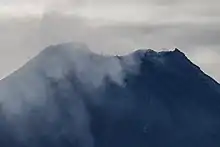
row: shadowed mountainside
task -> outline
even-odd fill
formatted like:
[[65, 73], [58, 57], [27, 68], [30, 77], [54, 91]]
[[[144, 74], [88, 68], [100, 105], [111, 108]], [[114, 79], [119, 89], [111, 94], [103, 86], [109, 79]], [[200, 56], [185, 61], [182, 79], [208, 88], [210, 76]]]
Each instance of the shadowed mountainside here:
[[220, 87], [218, 83], [205, 74], [184, 55], [180, 50], [176, 49], [174, 51], [158, 52], [151, 50], [138, 50], [126, 56], [103, 56], [90, 52], [87, 47], [80, 44], [74, 44], [69, 43], [49, 47], [20, 69], [0, 82], [0, 100], [1, 104], [0, 125], [0, 146], [3, 147], [115, 147], [219, 147], [220, 143]]

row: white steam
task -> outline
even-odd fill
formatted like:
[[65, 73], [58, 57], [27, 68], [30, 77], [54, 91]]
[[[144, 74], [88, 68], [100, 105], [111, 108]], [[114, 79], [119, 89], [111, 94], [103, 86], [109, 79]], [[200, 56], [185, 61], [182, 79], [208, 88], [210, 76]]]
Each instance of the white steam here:
[[[93, 147], [93, 138], [90, 131], [90, 119], [83, 100], [76, 90], [71, 87], [71, 83], [68, 78], [68, 76], [76, 76], [75, 82], [80, 81], [83, 85], [85, 89], [94, 90], [102, 85], [106, 77], [110, 78], [114, 82], [119, 85], [123, 86], [124, 75], [123, 71], [125, 68], [119, 59], [119, 58], [111, 56], [103, 56], [95, 54], [89, 51], [89, 49], [84, 45], [76, 43], [66, 43], [60, 45], [50, 46], [20, 69], [5, 79], [0, 82], [0, 101], [2, 110], [4, 113], [8, 122], [14, 127], [14, 130], [19, 138], [23, 141], [31, 135], [33, 135], [31, 131], [27, 127], [28, 119], [33, 110], [40, 108], [45, 109], [46, 107], [45, 113], [43, 109], [43, 115], [48, 116], [46, 122], [53, 122], [60, 118], [56, 114], [60, 111], [57, 107], [57, 102], [52, 99], [57, 96], [56, 92], [60, 92], [59, 101], [69, 104], [67, 107], [72, 121], [67, 124], [66, 128], [63, 129], [64, 133], [69, 133], [69, 132], [79, 140], [83, 147]], [[136, 73], [138, 64], [133, 57], [129, 55], [124, 58], [124, 62], [131, 68], [130, 72]], [[55, 82], [58, 89], [52, 87], [51, 83], [47, 83], [49, 79]], [[69, 95], [75, 96], [69, 99]], [[73, 128], [70, 130], [67, 128]]]

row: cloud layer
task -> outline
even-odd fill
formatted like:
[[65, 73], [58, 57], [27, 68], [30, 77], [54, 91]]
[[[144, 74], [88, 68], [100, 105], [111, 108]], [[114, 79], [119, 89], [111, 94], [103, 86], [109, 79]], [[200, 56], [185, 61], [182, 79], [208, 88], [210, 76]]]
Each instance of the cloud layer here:
[[220, 64], [219, 55], [220, 57], [220, 43], [218, 38], [220, 38], [220, 11], [218, 8], [220, 2], [216, 0], [188, 0], [184, 1], [176, 0], [125, 0], [72, 0], [47, 0], [41, 1], [26, 0], [8, 1], [0, 1], [0, 28], [1, 32], [0, 37], [1, 42], [0, 47], [1, 54], [0, 71], [0, 77], [4, 76], [20, 66], [48, 45], [71, 41], [85, 42], [89, 47], [96, 52], [107, 54], [124, 54], [138, 48], [151, 48], [156, 50], [169, 49], [177, 47], [184, 51], [188, 56], [206, 72], [219, 81], [220, 81], [220, 73], [217, 68]]

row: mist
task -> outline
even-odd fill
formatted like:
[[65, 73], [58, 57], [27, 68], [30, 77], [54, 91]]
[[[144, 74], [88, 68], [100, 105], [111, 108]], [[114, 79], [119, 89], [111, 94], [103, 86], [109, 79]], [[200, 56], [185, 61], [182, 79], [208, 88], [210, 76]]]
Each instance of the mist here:
[[159, 22], [152, 20], [141, 22], [133, 22], [105, 19], [101, 17], [93, 18], [76, 14], [65, 14], [58, 11], [49, 11], [42, 14], [22, 17], [17, 17], [1, 18], [0, 23], [0, 29], [3, 32], [0, 37], [2, 41], [1, 46], [0, 44], [2, 55], [0, 64], [1, 68], [0, 73], [1, 78], [5, 77], [23, 65], [47, 47], [54, 44], [60, 44], [64, 42], [80, 42], [85, 44], [93, 51], [100, 54], [111, 55], [124, 55], [138, 49], [153, 49], [157, 51], [166, 50], [171, 50], [175, 48], [181, 49], [191, 60], [197, 64], [208, 74], [217, 80], [219, 79], [219, 71], [214, 66], [219, 66], [219, 60], [215, 56], [219, 57], [219, 42], [217, 38], [219, 38], [219, 23], [218, 19], [214, 19], [205, 21], [203, 19], [197, 21], [197, 22], [184, 20], [178, 21], [173, 18], [175, 20], [164, 21], [158, 18], [162, 22]]
[[[56, 136], [65, 136], [66, 139], [73, 140], [69, 137], [73, 135], [75, 139], [81, 147], [93, 147], [93, 137], [91, 133], [90, 120], [90, 112], [87, 111], [88, 103], [98, 106], [102, 106], [106, 97], [92, 96], [97, 91], [104, 88], [107, 78], [120, 87], [124, 88], [124, 77], [126, 66], [129, 66], [129, 73], [133, 74], [137, 74], [139, 69], [139, 61], [131, 55], [128, 55], [124, 58], [125, 62], [123, 65], [118, 57], [105, 55], [105, 56], [94, 53], [84, 44], [71, 42], [56, 45], [52, 45], [48, 47], [34, 58], [18, 70], [13, 73], [8, 77], [2, 80], [0, 84], [0, 93], [1, 113], [8, 124], [6, 129], [13, 128], [8, 132], [13, 134], [15, 140], [18, 140], [25, 144], [29, 144], [31, 139], [36, 146], [41, 145], [40, 140], [37, 140], [39, 136], [43, 135], [48, 136], [52, 140], [56, 138]], [[117, 115], [126, 112], [127, 107], [132, 104], [127, 103], [125, 106], [117, 108], [120, 110]], [[61, 128], [56, 126], [61, 120], [66, 124]], [[57, 129], [59, 134], [49, 134]], [[90, 95], [90, 98], [85, 98], [85, 95]], [[35, 130], [36, 128], [42, 131]], [[65, 121], [62, 119], [68, 119]]]

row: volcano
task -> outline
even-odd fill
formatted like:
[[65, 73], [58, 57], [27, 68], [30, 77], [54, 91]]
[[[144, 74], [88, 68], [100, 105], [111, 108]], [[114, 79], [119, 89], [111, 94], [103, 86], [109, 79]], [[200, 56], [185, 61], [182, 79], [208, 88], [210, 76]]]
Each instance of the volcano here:
[[167, 51], [157, 52], [150, 49], [133, 51], [134, 52], [124, 56], [111, 56], [101, 55], [91, 52], [86, 45], [74, 43], [64, 43], [64, 44], [49, 46], [21, 68], [7, 77], [0, 81], [0, 146], [3, 147], [220, 147], [220, 87], [218, 83], [202, 71], [199, 67], [194, 64], [178, 49]]

